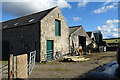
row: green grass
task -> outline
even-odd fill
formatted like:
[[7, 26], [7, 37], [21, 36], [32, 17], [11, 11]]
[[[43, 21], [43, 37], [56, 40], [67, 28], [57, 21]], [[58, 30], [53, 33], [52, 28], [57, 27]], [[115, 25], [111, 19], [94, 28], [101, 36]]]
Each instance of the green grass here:
[[68, 69], [57, 68], [57, 69], [54, 70], [56, 71], [71, 71]]
[[107, 42], [105, 43], [119, 43], [120, 41], [120, 39], [113, 39], [109, 40], [102, 40]]
[[9, 61], [0, 61], [0, 62], [4, 62], [7, 63]]

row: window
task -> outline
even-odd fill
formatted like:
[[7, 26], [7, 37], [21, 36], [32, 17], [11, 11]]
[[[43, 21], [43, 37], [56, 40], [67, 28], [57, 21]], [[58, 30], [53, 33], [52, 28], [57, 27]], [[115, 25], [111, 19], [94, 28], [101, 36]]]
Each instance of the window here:
[[14, 24], [15, 26], [19, 24], [17, 23]]
[[33, 20], [35, 19], [31, 19], [31, 20], [28, 21], [30, 22], [35, 21]]
[[55, 20], [55, 35], [57, 36], [61, 36], [61, 28], [60, 21], [59, 20]]
[[4, 28], [8, 27], [8, 25], [7, 25], [2, 28]]

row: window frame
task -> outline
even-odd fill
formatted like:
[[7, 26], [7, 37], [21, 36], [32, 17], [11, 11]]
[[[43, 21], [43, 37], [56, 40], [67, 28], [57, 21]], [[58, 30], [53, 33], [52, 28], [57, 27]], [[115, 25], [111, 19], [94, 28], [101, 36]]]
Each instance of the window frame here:
[[[61, 21], [57, 19], [55, 19], [55, 36], [61, 36]], [[59, 28], [58, 33], [57, 35], [56, 28], [56, 21], [59, 23], [58, 30]]]

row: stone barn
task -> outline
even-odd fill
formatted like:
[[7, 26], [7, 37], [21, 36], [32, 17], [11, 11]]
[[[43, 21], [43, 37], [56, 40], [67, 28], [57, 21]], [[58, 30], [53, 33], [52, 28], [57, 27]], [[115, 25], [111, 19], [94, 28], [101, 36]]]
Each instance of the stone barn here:
[[101, 32], [102, 31], [93, 31], [93, 33], [95, 37], [95, 40], [97, 41], [95, 41], [98, 47], [98, 51], [101, 52], [105, 52], [106, 50], [106, 46], [108, 46], [106, 42], [104, 41], [103, 40], [103, 36]]
[[59, 8], [57, 6], [46, 10], [36, 13], [25, 16], [15, 19], [10, 20], [3, 22], [2, 23], [2, 32], [3, 40], [2, 38], [3, 48], [3, 57], [9, 57], [7, 56], [11, 53], [15, 55], [26, 53], [28, 54], [31, 52], [36, 50], [36, 61], [37, 61], [52, 60], [55, 54], [59, 51], [63, 54], [69, 53], [69, 29], [64, 18], [64, 17], [61, 12]]
[[96, 43], [96, 39], [93, 32], [87, 32], [88, 35], [92, 42], [91, 43], [89, 47], [90, 47], [92, 51], [97, 51], [95, 50], [99, 47], [98, 46]]
[[86, 32], [82, 26], [71, 26], [73, 27], [69, 27], [69, 32], [70, 36], [69, 34], [70, 46], [70, 53], [72, 48], [77, 48], [81, 45], [82, 46], [84, 51], [86, 51], [86, 47], [91, 43], [91, 41]]

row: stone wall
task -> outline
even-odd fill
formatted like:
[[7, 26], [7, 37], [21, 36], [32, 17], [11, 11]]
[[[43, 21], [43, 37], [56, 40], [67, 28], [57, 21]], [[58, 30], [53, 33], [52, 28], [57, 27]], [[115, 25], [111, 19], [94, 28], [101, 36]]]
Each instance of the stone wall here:
[[[2, 33], [3, 38], [2, 39], [3, 43], [2, 48], [3, 46], [3, 58], [6, 57], [8, 58], [10, 56], [8, 56], [11, 52], [14, 55], [24, 54], [25, 53], [29, 54], [32, 51], [37, 50], [37, 61], [40, 61], [40, 58], [42, 61], [42, 57], [46, 54], [46, 41], [49, 40], [54, 40], [54, 51], [56, 52], [57, 50], [66, 51], [61, 53], [65, 54], [63, 53], [69, 53], [69, 29], [63, 16], [59, 8], [57, 7], [54, 9], [41, 20], [40, 23], [36, 23], [27, 25], [19, 26], [14, 28], [8, 29], [4, 29]], [[60, 20], [61, 22], [61, 36], [55, 36], [55, 19]]]
[[[60, 51], [64, 50], [66, 54], [67, 53], [69, 52], [69, 29], [63, 16], [59, 8], [57, 7], [52, 11], [45, 17], [41, 20], [41, 52], [40, 50], [41, 56], [41, 60], [44, 60], [45, 59], [44, 55], [46, 54], [46, 47], [47, 49], [46, 42], [48, 40], [54, 40], [54, 51], [56, 52], [58, 50], [62, 50]], [[62, 21], [61, 22], [61, 36], [55, 36], [55, 19]], [[64, 52], [61, 53], [64, 54]]]
[[39, 44], [40, 46], [39, 39], [40, 39], [39, 34], [40, 36], [39, 31], [39, 23], [34, 23], [36, 24], [33, 24], [21, 26], [15, 27], [17, 28], [6, 29], [4, 30], [3, 28], [2, 34], [2, 38], [3, 42], [1, 43], [3, 43], [2, 48], [3, 46], [3, 51], [2, 56], [3, 58], [6, 57], [8, 58], [10, 56], [8, 56], [11, 52], [13, 55], [17, 55], [26, 53], [28, 54], [32, 51], [37, 50], [37, 57], [38, 57], [37, 59], [39, 60]]
[[25, 79], [23, 78], [28, 78], [28, 58], [27, 54], [17, 55], [18, 56], [13, 56], [13, 54], [10, 54], [9, 63], [9, 68], [8, 66], [9, 70], [9, 77], [10, 79], [14, 78]]
[[8, 78], [13, 78], [13, 54], [11, 54], [9, 58], [8, 69], [9, 67], [8, 71], [9, 69]]
[[24, 55], [18, 55], [17, 58], [17, 65], [16, 63], [17, 70], [16, 68], [17, 73], [16, 77], [19, 78], [28, 78], [28, 61], [27, 56], [28, 58], [27, 54], [22, 54]]

